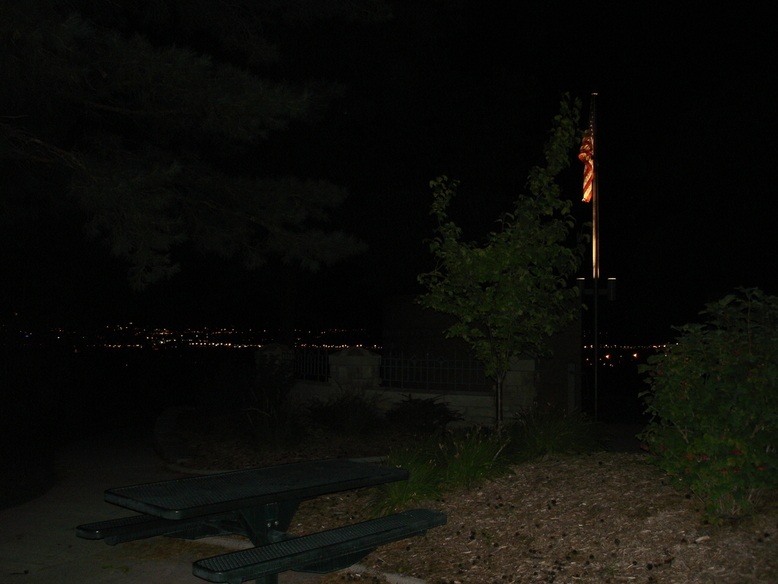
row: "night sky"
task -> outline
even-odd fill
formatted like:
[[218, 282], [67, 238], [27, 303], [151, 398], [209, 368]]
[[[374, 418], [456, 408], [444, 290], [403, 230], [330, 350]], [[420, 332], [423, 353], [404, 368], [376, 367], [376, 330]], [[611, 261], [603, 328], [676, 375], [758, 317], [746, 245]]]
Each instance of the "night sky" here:
[[[704, 11], [657, 11], [631, 2], [555, 7], [546, 2], [523, 2], [512, 8], [490, 9], [491, 3], [463, 2], [411, 2], [398, 4], [393, 21], [359, 28], [324, 21], [288, 38], [280, 39], [281, 63], [290, 78], [320, 77], [344, 83], [348, 91], [316, 125], [292, 128], [273, 136], [261, 148], [261, 163], [306, 178], [323, 178], [348, 188], [351, 197], [332, 217], [332, 225], [360, 236], [370, 251], [316, 275], [296, 275], [297, 326], [378, 327], [386, 297], [419, 293], [415, 275], [432, 267], [425, 239], [433, 236], [428, 181], [443, 173], [463, 181], [451, 215], [477, 240], [523, 189], [530, 166], [537, 163], [562, 91], [583, 98], [585, 115], [591, 91], [597, 93], [602, 276], [618, 278], [616, 302], [603, 304], [602, 317], [616, 342], [660, 342], [673, 337], [670, 327], [694, 320], [704, 304], [746, 285], [777, 294], [774, 173], [776, 163], [775, 58], [768, 48], [768, 14], [707, 2]], [[93, 242], [84, 241], [80, 219], [75, 215], [3, 240], [9, 309], [31, 313], [50, 324], [132, 321], [162, 325], [232, 324], [243, 327], [274, 324], [277, 297], [287, 295], [275, 270], [248, 274], [237, 264], [184, 254], [183, 274], [138, 294], [125, 281], [125, 267]], [[591, 217], [591, 206], [579, 202], [582, 165], [576, 159], [561, 178], [581, 228]]]

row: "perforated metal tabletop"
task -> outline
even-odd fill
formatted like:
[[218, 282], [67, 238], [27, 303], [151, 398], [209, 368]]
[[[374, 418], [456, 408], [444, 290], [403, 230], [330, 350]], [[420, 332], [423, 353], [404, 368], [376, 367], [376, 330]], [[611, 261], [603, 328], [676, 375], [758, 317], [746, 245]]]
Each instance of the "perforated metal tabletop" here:
[[166, 519], [177, 520], [254, 507], [265, 504], [294, 500], [303, 500], [331, 493], [408, 479], [408, 471], [375, 464], [339, 459], [327, 459], [222, 473], [111, 489], [105, 492], [105, 501], [133, 510]]

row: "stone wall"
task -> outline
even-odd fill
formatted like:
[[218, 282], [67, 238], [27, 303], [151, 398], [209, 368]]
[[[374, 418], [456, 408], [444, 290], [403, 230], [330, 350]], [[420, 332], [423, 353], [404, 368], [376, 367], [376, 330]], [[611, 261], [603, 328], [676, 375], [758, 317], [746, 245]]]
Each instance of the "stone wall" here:
[[[326, 401], [346, 392], [362, 393], [367, 399], [375, 400], [385, 411], [409, 396], [419, 399], [437, 397], [459, 413], [464, 419], [461, 425], [493, 425], [495, 418], [495, 397], [493, 392], [473, 391], [447, 391], [400, 389], [381, 386], [380, 371], [380, 355], [355, 346], [329, 356], [331, 376], [329, 382], [296, 381], [291, 397], [301, 403], [316, 400]], [[535, 361], [528, 359], [516, 359], [506, 377], [503, 395], [503, 413], [506, 420], [522, 408], [531, 405], [536, 399], [535, 377]]]
[[345, 391], [363, 391], [376, 389], [381, 385], [380, 372], [381, 356], [360, 347], [350, 347], [329, 356], [330, 374], [330, 384]]

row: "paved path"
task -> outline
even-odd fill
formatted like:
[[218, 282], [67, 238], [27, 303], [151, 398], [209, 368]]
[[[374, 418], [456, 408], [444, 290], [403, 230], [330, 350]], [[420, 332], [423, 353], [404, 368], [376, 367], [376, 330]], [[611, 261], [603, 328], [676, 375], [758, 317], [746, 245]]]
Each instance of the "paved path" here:
[[[76, 441], [64, 447], [56, 462], [57, 480], [55, 486], [44, 495], [26, 503], [0, 511], [0, 584], [114, 584], [203, 584], [203, 580], [193, 577], [190, 564], [196, 559], [230, 551], [222, 547], [168, 538], [157, 538], [113, 546], [76, 537], [74, 528], [79, 524], [121, 517], [132, 513], [104, 502], [103, 493], [107, 488], [176, 478], [184, 475], [169, 470], [154, 451], [152, 429], [119, 429], [104, 437]], [[280, 576], [279, 584], [309, 582], [314, 579], [313, 575], [287, 573]]]

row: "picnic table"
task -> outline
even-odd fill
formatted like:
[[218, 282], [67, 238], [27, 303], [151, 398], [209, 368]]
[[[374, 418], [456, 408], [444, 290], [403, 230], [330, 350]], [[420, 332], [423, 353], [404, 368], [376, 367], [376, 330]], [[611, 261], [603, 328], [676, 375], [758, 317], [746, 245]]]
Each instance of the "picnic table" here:
[[286, 532], [300, 503], [323, 495], [408, 479], [408, 472], [402, 469], [343, 459], [326, 459], [227, 472], [110, 489], [105, 492], [105, 501], [138, 512], [133, 516], [77, 526], [78, 537], [89, 539], [102, 539], [110, 545], [162, 535], [190, 539], [227, 534], [239, 534], [248, 537], [255, 547], [199, 560], [193, 564], [193, 575], [209, 581], [239, 584], [247, 580], [256, 580], [258, 584], [277, 584], [277, 574], [286, 570], [325, 573], [350, 566], [381, 545], [425, 533], [427, 529], [445, 524], [445, 514], [425, 509], [418, 509], [296, 538]]

